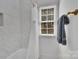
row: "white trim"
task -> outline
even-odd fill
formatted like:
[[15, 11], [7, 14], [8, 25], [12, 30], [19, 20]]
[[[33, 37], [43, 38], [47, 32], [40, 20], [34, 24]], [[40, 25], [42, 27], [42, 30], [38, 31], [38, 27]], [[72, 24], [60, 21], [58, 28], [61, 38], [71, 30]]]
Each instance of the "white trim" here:
[[40, 36], [56, 36], [53, 34], [40, 34]]
[[54, 20], [50, 21], [41, 21], [41, 23], [48, 22], [54, 22]]
[[[56, 34], [56, 29], [55, 31], [56, 28], [55, 23], [56, 25], [55, 19], [56, 21], [56, 6], [46, 6], [44, 7], [40, 7], [39, 10], [39, 19], [40, 25], [39, 23], [40, 27], [39, 25], [40, 29], [40, 35], [45, 36], [55, 36]], [[54, 20], [50, 21], [41, 21], [41, 16], [45, 16], [43, 15], [41, 15], [41, 9], [49, 9], [50, 8], [54, 8], [54, 15], [53, 13], [54, 17]], [[42, 34], [41, 31], [41, 22], [54, 22], [54, 34]]]

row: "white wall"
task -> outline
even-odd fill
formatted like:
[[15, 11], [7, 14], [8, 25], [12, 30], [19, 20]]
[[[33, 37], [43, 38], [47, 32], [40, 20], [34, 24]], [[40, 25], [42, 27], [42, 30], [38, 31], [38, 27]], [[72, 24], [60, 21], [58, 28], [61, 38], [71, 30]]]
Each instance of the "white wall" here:
[[17, 50], [22, 48], [26, 48], [27, 46], [27, 40], [29, 36], [28, 34], [30, 25], [31, 15], [31, 4], [30, 0], [0, 0], [0, 12], [4, 14], [3, 15], [4, 19], [3, 18], [4, 22], [3, 27], [0, 27], [0, 59], [6, 59], [7, 55], [8, 56]]
[[[59, 49], [57, 41], [56, 36], [50, 37], [52, 36], [43, 36], [39, 35], [39, 47], [40, 59], [58, 59], [58, 57], [59, 53], [58, 55]], [[57, 10], [56, 11], [56, 21], [58, 19], [58, 15], [59, 11], [58, 13], [59, 9], [59, 4], [58, 0], [39, 0], [38, 5], [39, 8], [45, 6], [51, 6], [55, 5]]]
[[[69, 16], [70, 22], [70, 23], [71, 24], [67, 25], [66, 29], [67, 27], [67, 46], [65, 47], [69, 50], [63, 51], [65, 52], [64, 55], [67, 51], [71, 51], [70, 54], [72, 57], [69, 59], [77, 59], [77, 55], [78, 47], [78, 16]], [[59, 14], [60, 18], [61, 16], [61, 15], [69, 13], [67, 12], [75, 9], [77, 9], [78, 1], [79, 0], [60, 0]], [[68, 59], [67, 56], [66, 59]], [[64, 47], [63, 50], [65, 49]]]

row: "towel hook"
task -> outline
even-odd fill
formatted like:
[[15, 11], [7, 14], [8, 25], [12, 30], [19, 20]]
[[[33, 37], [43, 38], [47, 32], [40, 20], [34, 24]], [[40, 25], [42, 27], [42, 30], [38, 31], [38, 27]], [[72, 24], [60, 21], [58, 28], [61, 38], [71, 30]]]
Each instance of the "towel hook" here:
[[78, 9], [73, 10], [75, 11], [71, 11], [66, 14], [68, 15], [72, 15], [70, 14], [77, 15], [78, 15]]

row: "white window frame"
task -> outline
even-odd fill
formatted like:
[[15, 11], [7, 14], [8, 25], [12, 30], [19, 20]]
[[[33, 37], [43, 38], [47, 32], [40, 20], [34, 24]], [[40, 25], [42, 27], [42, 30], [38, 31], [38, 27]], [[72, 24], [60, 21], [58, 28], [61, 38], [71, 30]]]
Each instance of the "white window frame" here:
[[[40, 28], [40, 35], [45, 36], [55, 36], [56, 34], [56, 24], [55, 26], [56, 22], [55, 19], [56, 21], [56, 6], [46, 6], [44, 7], [40, 7], [39, 10], [39, 16]], [[49, 9], [50, 8], [54, 8], [54, 21], [53, 19], [54, 25], [54, 33], [52, 34], [42, 34], [41, 31], [41, 10], [44, 9]], [[51, 20], [50, 22], [52, 22]], [[46, 21], [45, 20], [45, 22], [46, 22]]]

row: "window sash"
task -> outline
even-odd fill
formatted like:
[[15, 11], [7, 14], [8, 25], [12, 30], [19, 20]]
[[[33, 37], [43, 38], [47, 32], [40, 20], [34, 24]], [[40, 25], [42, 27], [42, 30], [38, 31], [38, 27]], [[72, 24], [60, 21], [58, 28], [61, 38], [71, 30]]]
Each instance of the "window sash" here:
[[[44, 8], [40, 8], [40, 34], [43, 35], [50, 35], [48, 36], [54, 35], [55, 31], [55, 29], [53, 28], [55, 28], [55, 24], [51, 25], [53, 26], [51, 29], [49, 26], [49, 29], [47, 24], [47, 28], [43, 28], [41, 24], [44, 23], [50, 23], [48, 22], [52, 23], [51, 22], [55, 23], [55, 7], [42, 7]], [[54, 9], [53, 13], [49, 12], [49, 14], [47, 10], [45, 14], [41, 12], [43, 11], [42, 10], [48, 9], [46, 10], [50, 9], [53, 8]], [[45, 17], [47, 18], [44, 20], [42, 20], [42, 17], [46, 18]], [[48, 15], [49, 17], [52, 19], [48, 19]], [[44, 29], [46, 32], [47, 33], [44, 33]], [[53, 18], [51, 18], [52, 15]], [[43, 32], [42, 33], [42, 31], [43, 31]], [[51, 32], [52, 32], [52, 33], [51, 34]]]

